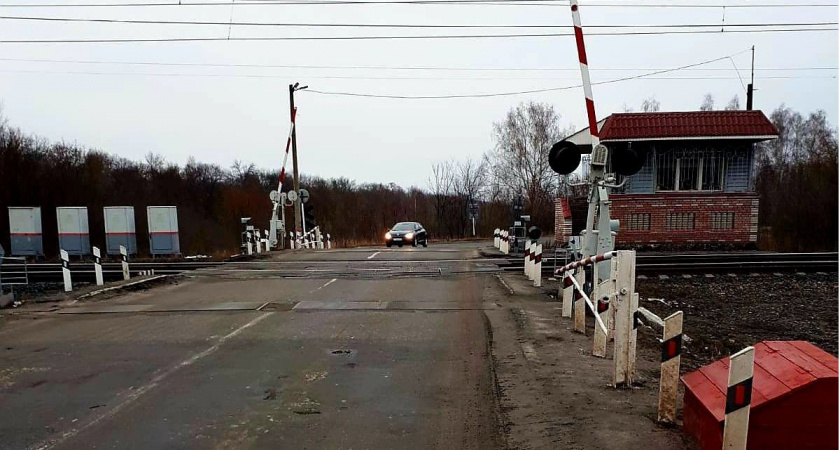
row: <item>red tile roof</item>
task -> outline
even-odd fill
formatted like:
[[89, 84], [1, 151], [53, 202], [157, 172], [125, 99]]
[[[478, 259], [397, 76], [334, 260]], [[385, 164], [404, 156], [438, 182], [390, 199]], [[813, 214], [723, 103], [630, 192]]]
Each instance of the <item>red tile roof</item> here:
[[657, 112], [653, 113], [617, 113], [609, 116], [600, 131], [600, 140], [605, 141], [623, 141], [708, 138], [717, 139], [751, 139], [762, 140], [775, 138], [779, 133], [764, 114], [759, 110], [743, 111], [734, 111]]

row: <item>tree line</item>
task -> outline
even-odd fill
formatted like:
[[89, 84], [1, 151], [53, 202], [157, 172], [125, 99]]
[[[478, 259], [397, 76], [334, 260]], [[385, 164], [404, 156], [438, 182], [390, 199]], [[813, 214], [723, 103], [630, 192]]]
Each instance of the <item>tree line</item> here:
[[[178, 206], [180, 244], [183, 255], [222, 255], [238, 252], [242, 217], [251, 217], [254, 225], [261, 229], [268, 229], [272, 206], [268, 193], [278, 188], [279, 170], [260, 170], [253, 165], [236, 161], [228, 168], [200, 162], [191, 157], [184, 166], [169, 162], [162, 156], [150, 153], [143, 161], [134, 161], [97, 150], [63, 142], [50, 142], [11, 126], [0, 112], [0, 241], [8, 253], [10, 247], [8, 206], [41, 206], [44, 250], [49, 257], [58, 254], [56, 206], [87, 206], [91, 244], [105, 249], [103, 206], [134, 206], [138, 251], [143, 256], [149, 252], [146, 206], [169, 205]], [[303, 175], [300, 186], [309, 190], [317, 224], [332, 235], [333, 245], [344, 246], [382, 242], [385, 232], [398, 221], [419, 221], [428, 229], [432, 240], [465, 237], [472, 235], [466, 206], [456, 192], [435, 193], [419, 188], [406, 189], [395, 184], [357, 183], [346, 178], [327, 179]], [[489, 236], [495, 227], [509, 220], [506, 206], [483, 201], [475, 232], [482, 236]], [[288, 227], [294, 224], [292, 209], [285, 208]], [[281, 189], [286, 193], [293, 188], [290, 176]], [[435, 208], [447, 204], [445, 211]]]

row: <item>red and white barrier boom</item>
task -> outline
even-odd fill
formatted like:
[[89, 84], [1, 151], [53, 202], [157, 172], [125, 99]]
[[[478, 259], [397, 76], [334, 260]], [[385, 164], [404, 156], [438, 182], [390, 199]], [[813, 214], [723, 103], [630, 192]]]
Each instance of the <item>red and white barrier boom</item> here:
[[268, 236], [269, 246], [278, 247], [278, 229], [285, 237], [285, 196], [282, 192], [282, 186], [286, 176], [286, 166], [289, 156], [293, 133], [295, 128], [295, 121], [297, 108], [294, 108], [291, 118], [291, 122], [286, 145], [280, 174], [278, 178], [278, 189], [270, 195], [273, 205], [270, 226], [270, 232]]

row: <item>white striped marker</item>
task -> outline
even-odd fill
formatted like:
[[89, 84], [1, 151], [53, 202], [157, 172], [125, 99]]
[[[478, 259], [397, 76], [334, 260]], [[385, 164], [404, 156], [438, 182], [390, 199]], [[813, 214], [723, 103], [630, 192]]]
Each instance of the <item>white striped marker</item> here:
[[250, 231], [246, 232], [246, 247], [247, 255], [251, 255], [253, 254], [252, 235]]
[[534, 260], [533, 277], [534, 283], [534, 287], [541, 287], [541, 278], [542, 258], [543, 248], [542, 244], [536, 245], [536, 250]]
[[331, 237], [329, 233], [327, 233], [327, 248], [330, 249], [331, 249]]
[[750, 346], [730, 356], [730, 362], [725, 412], [725, 421], [723, 435], [723, 450], [739, 450], [746, 449], [749, 426], [749, 420], [754, 364], [754, 347]]
[[537, 245], [534, 241], [530, 244], [529, 257], [529, 270], [528, 277], [531, 281], [535, 279], [535, 275], [536, 263], [535, 265]]
[[123, 279], [128, 281], [130, 278], [127, 249], [126, 250], [125, 246], [120, 245], [120, 252], [122, 265]]
[[255, 230], [256, 240], [255, 238], [256, 247], [256, 251], [257, 255], [262, 253], [261, 240], [261, 234], [259, 230]]
[[64, 286], [64, 292], [72, 292], [72, 283], [70, 271], [69, 266], [69, 253], [62, 249], [61, 248], [60, 253]]
[[101, 253], [99, 248], [93, 245], [92, 249], [94, 261], [96, 283], [99, 287], [104, 284], [102, 268], [101, 261]]
[[531, 280], [530, 271], [530, 261], [531, 243], [530, 239], [528, 239], [525, 246], [524, 265], [524, 273], [527, 278]]
[[682, 311], [678, 311], [664, 319], [662, 349], [662, 359], [660, 377], [660, 389], [658, 411], [658, 421], [668, 423], [676, 423], [678, 386], [679, 382], [679, 371], [681, 360], [683, 317]]
[[269, 232], [268, 230], [264, 230], [264, 233], [266, 237], [265, 242], [265, 248], [267, 252], [271, 250], [271, 244]]

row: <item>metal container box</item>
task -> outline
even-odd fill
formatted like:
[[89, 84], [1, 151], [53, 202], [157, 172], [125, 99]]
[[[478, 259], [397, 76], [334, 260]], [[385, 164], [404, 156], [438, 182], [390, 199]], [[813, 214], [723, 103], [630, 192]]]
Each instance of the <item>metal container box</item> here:
[[119, 255], [121, 245], [126, 248], [128, 254], [137, 254], [136, 232], [134, 212], [134, 208], [130, 206], [113, 206], [103, 208], [104, 216], [106, 243], [106, 250], [108, 255]]
[[66, 251], [70, 255], [87, 255], [91, 252], [88, 219], [88, 212], [86, 207], [57, 207], [56, 211], [58, 230], [59, 244], [59, 248]]
[[8, 207], [9, 214], [11, 253], [13, 255], [38, 256], [43, 256], [42, 228], [40, 207]]
[[151, 255], [180, 254], [177, 213], [177, 207], [173, 206], [148, 206], [147, 212], [150, 247]]

